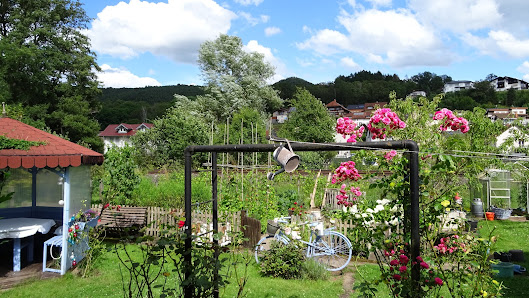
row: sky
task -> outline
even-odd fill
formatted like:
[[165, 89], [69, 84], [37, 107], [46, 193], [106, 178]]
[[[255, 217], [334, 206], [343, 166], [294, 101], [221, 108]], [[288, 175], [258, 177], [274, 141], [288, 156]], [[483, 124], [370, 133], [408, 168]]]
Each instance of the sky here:
[[454, 80], [482, 81], [489, 74], [513, 77], [529, 81], [529, 1], [525, 0], [249, 0], [183, 0], [149, 1], [81, 0], [91, 21], [86, 32], [91, 41], [91, 48], [97, 55], [97, 61], [102, 71], [97, 75], [102, 87], [131, 87], [160, 86], [181, 84], [204, 85], [197, 62], [198, 50], [203, 42], [217, 38], [221, 33], [241, 37], [245, 51], [256, 51], [263, 54], [266, 60], [275, 67], [275, 75], [268, 83], [291, 77], [298, 77], [315, 84], [331, 82], [339, 75], [347, 75], [363, 70], [398, 75], [402, 80], [426, 71], [441, 75], [448, 75]]

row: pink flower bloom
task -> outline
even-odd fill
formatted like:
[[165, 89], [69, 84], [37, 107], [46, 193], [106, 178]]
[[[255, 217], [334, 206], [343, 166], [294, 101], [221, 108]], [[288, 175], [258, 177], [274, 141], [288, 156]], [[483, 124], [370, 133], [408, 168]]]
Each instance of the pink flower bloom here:
[[443, 284], [443, 280], [441, 278], [437, 277], [434, 279], [434, 281], [437, 285], [442, 286]]
[[402, 254], [401, 254], [399, 258], [400, 259], [400, 263], [402, 264], [406, 264], [408, 263], [409, 259], [408, 257]]
[[393, 157], [396, 156], [397, 152], [394, 150], [392, 150], [388, 152], [384, 155], [384, 158], [388, 161], [392, 160]]
[[393, 259], [390, 263], [391, 266], [397, 266], [399, 263], [399, 261], [395, 259]]
[[407, 271], [407, 267], [405, 266], [401, 266], [399, 269], [400, 272], [402, 273], [406, 271]]
[[398, 274], [394, 274], [393, 277], [395, 280], [399, 281], [403, 278]]
[[423, 260], [421, 256], [417, 256], [416, 259], [417, 261], [422, 262], [423, 262]]
[[420, 264], [421, 267], [425, 269], [429, 269], [429, 265], [425, 262], [422, 261]]

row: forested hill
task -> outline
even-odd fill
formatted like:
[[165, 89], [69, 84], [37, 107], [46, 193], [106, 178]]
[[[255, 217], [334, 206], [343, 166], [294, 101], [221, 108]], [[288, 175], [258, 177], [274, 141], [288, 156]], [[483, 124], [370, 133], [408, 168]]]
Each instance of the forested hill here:
[[132, 101], [157, 102], [172, 101], [175, 94], [183, 95], [189, 98], [193, 98], [199, 95], [204, 95], [204, 90], [202, 86], [186, 85], [177, 84], [179, 85], [167, 86], [154, 86], [139, 88], [103, 88], [100, 99], [102, 102], [115, 100]]
[[301, 87], [306, 89], [313, 95], [324, 103], [328, 103], [335, 99], [340, 103], [344, 105], [355, 104], [361, 104], [366, 102], [387, 101], [391, 91], [395, 91], [398, 98], [403, 98], [412, 92], [418, 90], [424, 90], [428, 95], [441, 93], [445, 82], [453, 80], [449, 77], [444, 75], [440, 76], [433, 73], [427, 72], [421, 73], [414, 76], [410, 79], [400, 79], [396, 74], [390, 75], [385, 75], [380, 72], [361, 71], [347, 76], [340, 75], [332, 82], [313, 84], [302, 79], [294, 77], [285, 79], [273, 84], [273, 87], [280, 92], [280, 96], [285, 100], [292, 97], [297, 87]]
[[204, 90], [202, 86], [185, 85], [179, 85], [172, 86], [149, 87], [139, 88], [106, 88], [102, 89], [102, 94], [99, 99], [102, 105], [101, 110], [96, 116], [100, 126], [101, 131], [110, 124], [126, 123], [131, 124], [136, 124], [145, 122], [149, 123], [158, 117], [161, 117], [172, 104], [175, 94], [183, 95], [193, 100], [198, 95], [204, 94]]

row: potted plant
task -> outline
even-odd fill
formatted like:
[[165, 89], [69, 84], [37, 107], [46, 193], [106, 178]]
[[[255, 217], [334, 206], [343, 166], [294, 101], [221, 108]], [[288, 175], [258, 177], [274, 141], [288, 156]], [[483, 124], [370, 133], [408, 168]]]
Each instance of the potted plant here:
[[490, 207], [490, 211], [495, 213], [495, 219], [502, 220], [508, 219], [511, 215], [512, 211], [512, 209], [507, 209], [507, 206], [503, 203], [504, 204], [499, 204], [498, 207], [497, 207], [493, 205]]

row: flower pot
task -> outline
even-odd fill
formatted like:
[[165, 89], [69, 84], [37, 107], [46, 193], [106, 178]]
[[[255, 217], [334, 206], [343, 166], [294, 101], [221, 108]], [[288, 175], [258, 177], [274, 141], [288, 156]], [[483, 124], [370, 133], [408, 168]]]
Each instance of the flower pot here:
[[498, 264], [492, 264], [492, 269], [495, 271], [499, 271], [496, 273], [496, 277], [513, 277], [514, 273], [514, 265], [511, 263], [505, 262], [501, 262]]
[[493, 212], [485, 212], [486, 220], [493, 221], [494, 219], [495, 213]]

